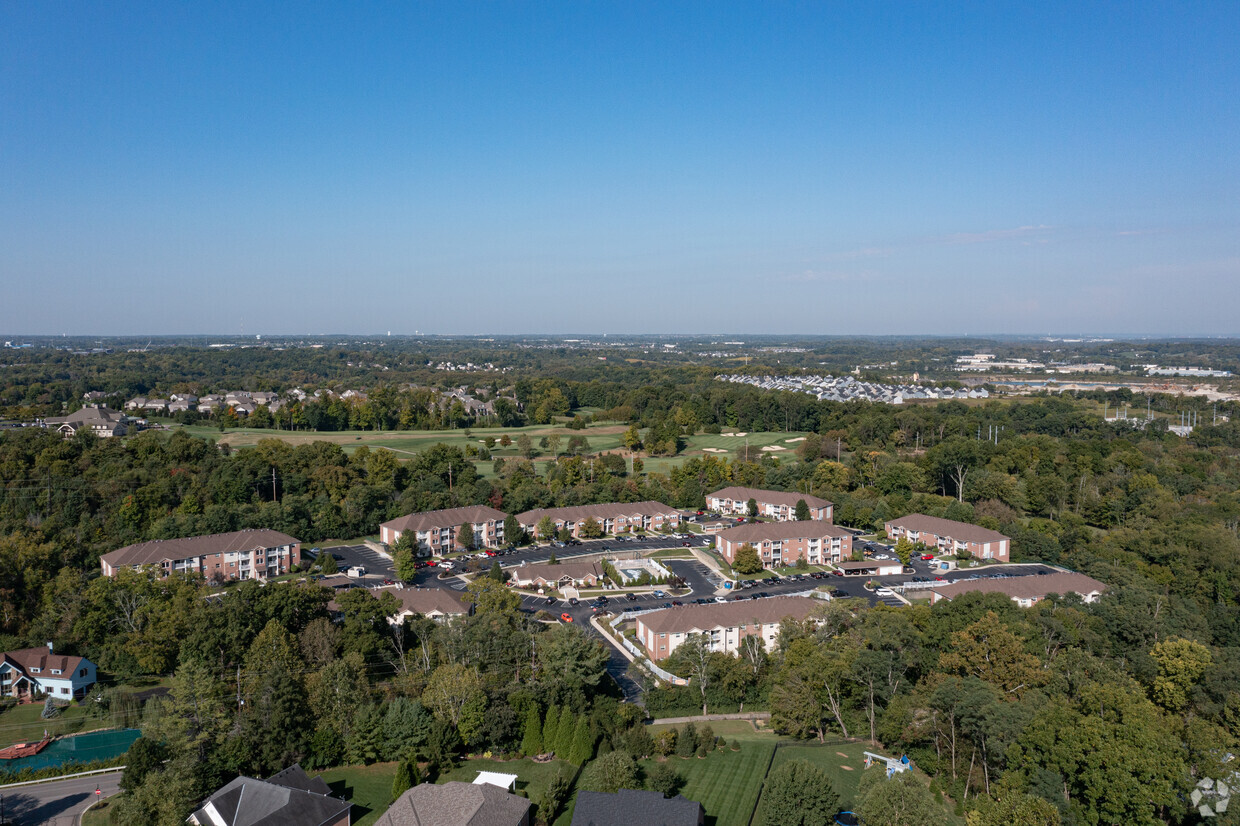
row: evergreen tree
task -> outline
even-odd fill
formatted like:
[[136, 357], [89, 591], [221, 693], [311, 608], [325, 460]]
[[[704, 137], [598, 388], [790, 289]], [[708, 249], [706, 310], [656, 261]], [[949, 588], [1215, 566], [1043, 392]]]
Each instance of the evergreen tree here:
[[458, 545], [466, 549], [473, 549], [475, 538], [471, 523], [463, 523], [458, 531], [457, 540]]
[[595, 739], [586, 715], [578, 715], [575, 728], [573, 746], [569, 761], [579, 766], [590, 760], [593, 755]]
[[410, 772], [410, 761], [402, 760], [398, 764], [396, 774], [393, 780], [391, 791], [391, 796], [393, 800], [399, 798], [403, 793], [414, 785], [414, 781]]
[[570, 760], [573, 749], [575, 724], [575, 717], [567, 708], [562, 711], [557, 728], [555, 753], [560, 759]]
[[498, 561], [494, 561], [488, 574], [489, 578], [499, 583], [503, 583], [506, 578], [501, 565]]
[[515, 545], [523, 544], [525, 539], [524, 532], [519, 521], [515, 515], [508, 515], [504, 521], [504, 536], [507, 543]]
[[316, 560], [320, 573], [327, 576], [337, 573], [338, 568], [335, 558], [330, 550], [324, 549], [319, 552]]
[[527, 756], [542, 754], [543, 745], [542, 734], [542, 725], [536, 705], [531, 704], [526, 713], [523, 738], [521, 746], [522, 753]]
[[796, 521], [810, 521], [810, 510], [807, 503], [804, 499], [798, 499], [798, 500], [795, 506], [795, 517]]
[[560, 711], [558, 706], [552, 705], [548, 710], [543, 722], [542, 737], [542, 749], [546, 752], [551, 752], [555, 751], [555, 745], [557, 740]]

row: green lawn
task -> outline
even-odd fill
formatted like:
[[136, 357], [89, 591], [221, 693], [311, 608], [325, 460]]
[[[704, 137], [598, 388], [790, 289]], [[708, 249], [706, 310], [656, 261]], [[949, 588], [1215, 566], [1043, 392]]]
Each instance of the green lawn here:
[[516, 789], [518, 794], [534, 801], [536, 805], [542, 794], [554, 777], [562, 772], [571, 778], [576, 768], [562, 760], [554, 760], [548, 763], [536, 763], [528, 759], [520, 759], [505, 761], [481, 759], [465, 760], [461, 766], [440, 777], [436, 782], [458, 781], [472, 783], [480, 770], [517, 775]]
[[[756, 729], [748, 721], [740, 720], [725, 720], [723, 721], [713, 721], [709, 724], [716, 735], [724, 737], [730, 745], [733, 740], [766, 743], [774, 743], [777, 739], [774, 733], [764, 728]], [[683, 728], [683, 724], [661, 724], [649, 726], [650, 734], [654, 736], [664, 729], [678, 729]]]
[[394, 761], [363, 766], [339, 767], [319, 774], [337, 796], [344, 795], [352, 804], [352, 826], [367, 826], [374, 823], [392, 802], [391, 789], [397, 765]]
[[[680, 793], [685, 797], [703, 803], [707, 817], [707, 823], [716, 826], [746, 826], [749, 822], [775, 748], [774, 742], [742, 742], [740, 751], [713, 751], [705, 759], [672, 757], [668, 760], [685, 781]], [[644, 768], [649, 769], [655, 761], [641, 761]]]
[[0, 715], [0, 747], [23, 742], [36, 742], [42, 739], [45, 730], [53, 736], [78, 733], [82, 731], [112, 727], [112, 721], [107, 718], [93, 718], [88, 716], [86, 704], [76, 704], [62, 709], [60, 715], [50, 720], [41, 719], [43, 702], [16, 706]]

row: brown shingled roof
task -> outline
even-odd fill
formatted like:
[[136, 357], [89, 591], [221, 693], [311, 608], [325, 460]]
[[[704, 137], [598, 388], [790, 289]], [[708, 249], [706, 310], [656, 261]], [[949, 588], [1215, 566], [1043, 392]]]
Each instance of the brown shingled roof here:
[[786, 540], [790, 539], [834, 537], [844, 538], [851, 535], [848, 532], [827, 522], [812, 521], [768, 522], [749, 523], [721, 531], [717, 534], [718, 538], [734, 542], [759, 542], [767, 540]]
[[1082, 574], [1071, 572], [1062, 572], [1046, 575], [1027, 575], [1001, 579], [993, 578], [960, 581], [938, 585], [930, 590], [949, 600], [968, 592], [1002, 593], [1013, 599], [1041, 599], [1050, 594], [1064, 595], [1070, 593], [1085, 595], [1104, 591], [1107, 587], [1104, 583]]
[[957, 541], [982, 543], [1002, 541], [1010, 538], [998, 532], [977, 525], [920, 514], [911, 514], [903, 517], [887, 520], [890, 524], [898, 526], [907, 531], [926, 532], [942, 537], [949, 537]]
[[662, 610], [639, 616], [638, 621], [655, 632], [686, 632], [751, 623], [776, 623], [786, 618], [803, 619], [821, 602], [810, 597], [769, 597], [758, 599], [722, 603], [696, 604]]
[[646, 516], [661, 514], [680, 513], [677, 509], [653, 500], [631, 503], [609, 503], [561, 507], [545, 509], [535, 509], [517, 515], [522, 524], [535, 524], [544, 516], [575, 523], [591, 517], [597, 520], [639, 515]]
[[827, 500], [807, 494], [734, 486], [730, 486], [707, 495], [707, 498], [721, 498], [733, 500], [746, 501], [752, 498], [758, 502], [785, 506], [794, 508], [799, 500], [804, 500], [809, 507], [814, 508], [826, 507], [833, 504]]
[[78, 656], [70, 656], [54, 653], [45, 646], [6, 652], [0, 656], [19, 666], [23, 672], [30, 674], [32, 669], [39, 669], [39, 676], [43, 677], [52, 676], [51, 671], [55, 670], [66, 676], [71, 674], [79, 668], [83, 658]]
[[451, 781], [440, 785], [424, 783], [405, 791], [376, 822], [376, 826], [519, 826], [524, 820], [531, 805], [530, 801], [486, 784], [478, 785]]
[[180, 560], [220, 553], [257, 550], [287, 545], [299, 544], [300, 540], [280, 532], [268, 529], [252, 529], [233, 532], [164, 540], [154, 540], [130, 545], [103, 555], [102, 559], [113, 567], [159, 563], [168, 560]]
[[382, 523], [381, 527], [400, 532], [411, 531], [423, 531], [456, 527], [466, 523], [473, 524], [490, 520], [503, 521], [508, 514], [484, 505], [469, 506], [410, 514]]

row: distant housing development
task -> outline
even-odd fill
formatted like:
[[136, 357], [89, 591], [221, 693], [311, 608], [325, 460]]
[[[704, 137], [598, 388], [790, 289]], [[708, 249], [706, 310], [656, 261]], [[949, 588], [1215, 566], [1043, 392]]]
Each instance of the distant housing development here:
[[485, 505], [471, 506], [410, 514], [380, 524], [380, 541], [390, 547], [396, 544], [405, 532], [414, 532], [419, 552], [423, 555], [441, 555], [455, 551], [458, 547], [457, 538], [462, 524], [470, 524], [476, 546], [497, 548], [504, 540], [503, 523], [507, 514]]
[[530, 510], [516, 516], [525, 531], [534, 534], [538, 523], [545, 517], [549, 517], [557, 530], [568, 528], [575, 537], [587, 519], [594, 519], [605, 533], [613, 534], [633, 530], [654, 530], [679, 527], [681, 513], [676, 509], [658, 502], [649, 500], [635, 503], [613, 503]]
[[1071, 572], [1064, 572], [1038, 576], [1024, 576], [1001, 579], [980, 579], [938, 584], [930, 590], [932, 604], [944, 599], [949, 600], [966, 593], [1002, 593], [1022, 607], [1028, 607], [1052, 594], [1066, 595], [1077, 594], [1087, 603], [1095, 602], [1106, 589], [1106, 585], [1085, 575]]
[[117, 437], [127, 435], [129, 428], [128, 417], [121, 413], [103, 406], [86, 406], [65, 417], [49, 417], [42, 422], [46, 428], [58, 430], [66, 438], [70, 438], [83, 430], [101, 438]]
[[198, 573], [210, 579], [264, 579], [289, 573], [292, 567], [300, 564], [300, 540], [274, 530], [256, 529], [176, 539], [156, 540], [133, 544], [103, 555], [100, 560], [103, 576], [115, 576], [119, 569], [127, 567], [138, 569], [153, 566], [162, 578], [175, 573]]
[[932, 387], [915, 384], [905, 385], [889, 385], [860, 381], [850, 376], [837, 378], [830, 376], [777, 376], [717, 375], [716, 380], [753, 385], [761, 389], [809, 393], [819, 400], [836, 401], [862, 400], [890, 404], [901, 404], [908, 399], [960, 399], [989, 398], [988, 392], [985, 388], [962, 389], [957, 390], [949, 387]]
[[721, 556], [732, 564], [742, 544], [750, 544], [755, 548], [765, 568], [775, 568], [793, 564], [802, 559], [811, 564], [838, 562], [850, 558], [852, 551], [852, 534], [827, 522], [794, 521], [771, 523], [753, 523], [736, 526], [716, 534], [716, 546]]
[[978, 559], [992, 559], [1004, 562], [1009, 561], [1010, 539], [998, 532], [975, 525], [919, 514], [911, 514], [887, 521], [885, 528], [888, 536], [894, 540], [904, 537], [946, 554], [967, 553]]
[[725, 514], [744, 515], [748, 514], [748, 501], [753, 498], [759, 511], [757, 515], [781, 521], [796, 520], [796, 506], [798, 501], [805, 501], [808, 507], [811, 520], [831, 522], [833, 504], [827, 500], [806, 494], [732, 486], [708, 494], [706, 498], [707, 507], [712, 511]]
[[736, 653], [746, 637], [758, 637], [767, 652], [774, 648], [781, 622], [786, 619], [805, 620], [820, 602], [808, 597], [774, 597], [765, 599], [675, 607], [639, 615], [636, 620], [637, 639], [645, 648], [650, 660], [663, 660], [690, 636], [696, 634], [705, 634], [711, 651]]

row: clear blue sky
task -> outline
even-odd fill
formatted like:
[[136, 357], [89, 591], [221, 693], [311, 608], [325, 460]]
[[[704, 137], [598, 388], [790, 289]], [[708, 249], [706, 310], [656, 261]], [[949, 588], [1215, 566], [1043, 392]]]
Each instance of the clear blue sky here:
[[823, 3], [102, 3], [0, 1], [0, 331], [12, 334], [647, 332], [1232, 334], [1240, 326], [1240, 3]]

